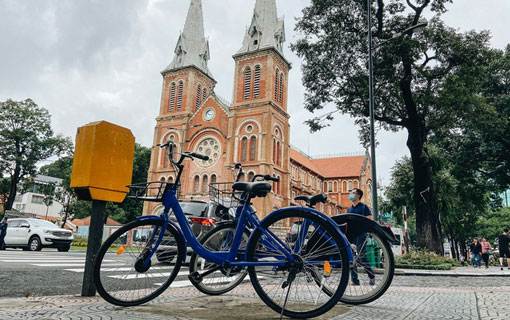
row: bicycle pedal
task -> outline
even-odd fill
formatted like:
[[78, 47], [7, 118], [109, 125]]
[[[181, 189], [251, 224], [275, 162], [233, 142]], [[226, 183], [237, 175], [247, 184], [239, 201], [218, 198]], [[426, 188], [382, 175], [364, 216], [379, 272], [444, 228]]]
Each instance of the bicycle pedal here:
[[188, 277], [190, 281], [194, 284], [198, 284], [202, 282], [203, 279], [199, 272], [194, 272], [190, 274], [189, 273]]

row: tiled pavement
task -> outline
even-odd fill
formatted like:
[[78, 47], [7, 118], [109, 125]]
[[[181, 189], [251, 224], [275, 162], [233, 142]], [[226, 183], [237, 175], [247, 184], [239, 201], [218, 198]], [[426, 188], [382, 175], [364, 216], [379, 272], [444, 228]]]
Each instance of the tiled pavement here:
[[[0, 299], [0, 319], [120, 319], [124, 320], [137, 319], [277, 319], [278, 315], [259, 302], [250, 284], [242, 284], [230, 294], [214, 297], [204, 296], [191, 287], [169, 289], [162, 296], [146, 306], [133, 308], [121, 308], [110, 305], [97, 297], [89, 298], [70, 296], [36, 297], [13, 299]], [[367, 305], [346, 308], [340, 305], [319, 319], [421, 319], [510, 319], [510, 280], [502, 277], [501, 286], [493, 287], [471, 287], [468, 280], [465, 286], [457, 287], [439, 286], [426, 287], [394, 286], [380, 299]]]

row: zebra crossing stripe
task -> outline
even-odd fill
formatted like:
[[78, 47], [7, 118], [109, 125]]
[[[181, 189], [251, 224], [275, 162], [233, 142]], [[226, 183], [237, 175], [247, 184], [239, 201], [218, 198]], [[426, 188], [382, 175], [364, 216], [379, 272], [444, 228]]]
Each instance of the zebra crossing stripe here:
[[[101, 268], [101, 272], [111, 272], [130, 271], [134, 271], [134, 267], [120, 267], [118, 268]], [[78, 272], [76, 273], [84, 272], [84, 268], [75, 268], [73, 269], [64, 269], [65, 271]], [[162, 270], [169, 269], [172, 267], [151, 267], [150, 270]], [[101, 266], [103, 266], [107, 267], [111, 266], [115, 266], [116, 264], [105, 264]], [[124, 264], [117, 264], [119, 265], [126, 265]]]
[[[172, 274], [169, 272], [162, 272], [164, 273], [152, 274], [141, 274], [143, 273], [136, 274], [118, 275], [114, 275], [109, 276], [107, 277], [111, 278], [126, 280], [136, 279], [147, 278], [153, 278], [168, 277]], [[189, 272], [185, 271], [181, 272], [179, 272], [177, 276], [184, 276], [189, 274]]]
[[[44, 263], [36, 264], [32, 263], [30, 264], [34, 266], [45, 267], [83, 267], [84, 265], [84, 263]], [[111, 264], [106, 265], [108, 266], [119, 266], [126, 265], [123, 263], [113, 263]]]

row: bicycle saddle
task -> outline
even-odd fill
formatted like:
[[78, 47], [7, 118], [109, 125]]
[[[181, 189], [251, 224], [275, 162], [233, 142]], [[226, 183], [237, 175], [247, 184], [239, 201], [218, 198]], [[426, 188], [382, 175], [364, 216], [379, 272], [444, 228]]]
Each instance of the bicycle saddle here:
[[311, 196], [301, 195], [294, 198], [294, 200], [301, 200], [305, 201], [308, 205], [312, 207], [319, 202], [325, 203], [327, 200], [327, 195], [323, 193], [322, 193], [315, 195]]
[[253, 197], [264, 197], [268, 194], [267, 193], [271, 191], [271, 184], [267, 182], [263, 181], [258, 181], [254, 182], [237, 182], [233, 184], [233, 190], [240, 191], [247, 193], [248, 193], [250, 198]]

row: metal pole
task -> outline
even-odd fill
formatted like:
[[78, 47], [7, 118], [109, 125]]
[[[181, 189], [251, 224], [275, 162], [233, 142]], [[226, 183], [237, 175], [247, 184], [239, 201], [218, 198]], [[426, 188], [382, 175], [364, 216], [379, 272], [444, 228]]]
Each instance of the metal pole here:
[[373, 214], [374, 220], [378, 220], [378, 208], [377, 187], [376, 164], [375, 146], [374, 109], [373, 82], [373, 71], [372, 48], [372, 34], [371, 11], [371, 4], [372, 0], [367, 0], [368, 18], [368, 44], [369, 62], [368, 66], [369, 76], [369, 99], [370, 121], [370, 135], [371, 157], [372, 190]]
[[104, 214], [106, 203], [105, 201], [93, 200], [92, 203], [91, 218], [89, 227], [89, 231], [85, 265], [82, 289], [82, 296], [95, 296], [96, 290], [93, 280], [93, 266], [94, 260], [100, 248], [102, 240], [104, 223]]

